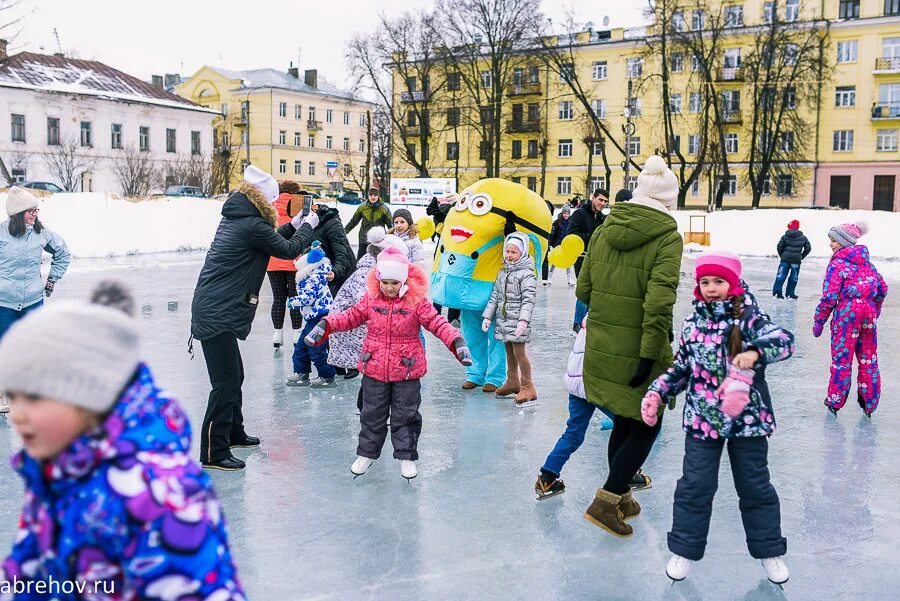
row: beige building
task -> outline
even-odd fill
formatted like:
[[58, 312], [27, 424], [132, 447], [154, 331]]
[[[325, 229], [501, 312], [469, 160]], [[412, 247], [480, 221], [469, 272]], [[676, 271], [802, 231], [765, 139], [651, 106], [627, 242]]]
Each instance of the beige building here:
[[273, 69], [235, 71], [205, 66], [174, 89], [177, 94], [200, 105], [216, 109], [221, 115], [214, 121], [216, 154], [221, 175], [232, 189], [240, 180], [243, 167], [249, 162], [273, 174], [276, 179], [297, 181], [304, 189], [324, 193], [352, 190], [360, 191], [367, 181], [367, 158], [369, 153], [368, 118], [375, 105], [354, 98], [351, 94], [319, 81], [316, 70], [306, 70], [301, 80], [299, 70], [293, 67], [284, 72]]

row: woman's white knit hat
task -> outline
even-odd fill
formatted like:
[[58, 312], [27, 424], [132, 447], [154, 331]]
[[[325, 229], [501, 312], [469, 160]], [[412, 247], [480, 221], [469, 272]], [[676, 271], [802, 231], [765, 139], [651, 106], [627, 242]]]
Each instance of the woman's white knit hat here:
[[7, 216], [11, 217], [30, 209], [37, 208], [40, 203], [40, 199], [29, 191], [18, 187], [14, 186], [9, 189], [7, 196], [6, 205]]

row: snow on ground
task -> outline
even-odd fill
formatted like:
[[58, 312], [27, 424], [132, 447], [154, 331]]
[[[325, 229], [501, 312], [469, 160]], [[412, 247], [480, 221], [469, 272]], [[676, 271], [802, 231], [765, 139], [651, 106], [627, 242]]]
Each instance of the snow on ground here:
[[[220, 220], [222, 200], [187, 198], [164, 198], [134, 203], [114, 196], [97, 193], [54, 194], [43, 202], [41, 221], [63, 236], [76, 258], [103, 257], [207, 249]], [[694, 230], [701, 230], [703, 216], [714, 248], [726, 248], [743, 256], [774, 256], [777, 243], [790, 220], [797, 219], [813, 246], [812, 256], [829, 257], [827, 231], [836, 224], [866, 219], [872, 230], [864, 239], [874, 258], [900, 259], [900, 214], [883, 212], [788, 209], [765, 209], [753, 211], [731, 210], [709, 214], [695, 211], [674, 212], [681, 233], [687, 231], [693, 221]], [[341, 218], [346, 224], [357, 207], [338, 203]], [[425, 215], [425, 207], [409, 206], [415, 220]], [[698, 245], [688, 245], [688, 251], [701, 250]], [[1, 193], [0, 200], [4, 207], [6, 194]]]

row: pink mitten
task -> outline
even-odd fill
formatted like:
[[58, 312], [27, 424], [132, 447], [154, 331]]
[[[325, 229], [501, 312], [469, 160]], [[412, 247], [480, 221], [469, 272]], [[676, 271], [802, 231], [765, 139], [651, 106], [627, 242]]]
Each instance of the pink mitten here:
[[659, 393], [652, 391], [648, 391], [643, 398], [641, 404], [641, 416], [645, 424], [651, 427], [655, 426], [658, 420], [658, 413], [659, 409], [662, 404], [662, 399]]
[[516, 330], [514, 332], [514, 337], [522, 337], [524, 334], [528, 326], [528, 322], [523, 320], [518, 322]]
[[720, 409], [730, 418], [737, 418], [743, 411], [750, 399], [749, 395], [754, 376], [754, 370], [740, 368], [732, 364], [729, 368], [728, 375], [716, 392], [716, 396], [721, 399]]

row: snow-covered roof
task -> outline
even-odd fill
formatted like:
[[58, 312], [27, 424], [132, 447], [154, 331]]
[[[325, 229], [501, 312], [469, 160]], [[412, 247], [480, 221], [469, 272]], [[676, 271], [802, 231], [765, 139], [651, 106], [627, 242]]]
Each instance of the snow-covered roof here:
[[214, 113], [210, 110], [100, 62], [74, 59], [61, 56], [22, 52], [0, 61], [0, 87], [4, 87], [92, 96], [114, 100], [141, 103]]
[[302, 79], [294, 77], [288, 73], [269, 68], [237, 71], [211, 66], [209, 68], [232, 80], [241, 80], [241, 89], [262, 88], [272, 88], [283, 89], [310, 94], [329, 96], [355, 102], [370, 104], [352, 94], [320, 79], [317, 87], [308, 86]]

